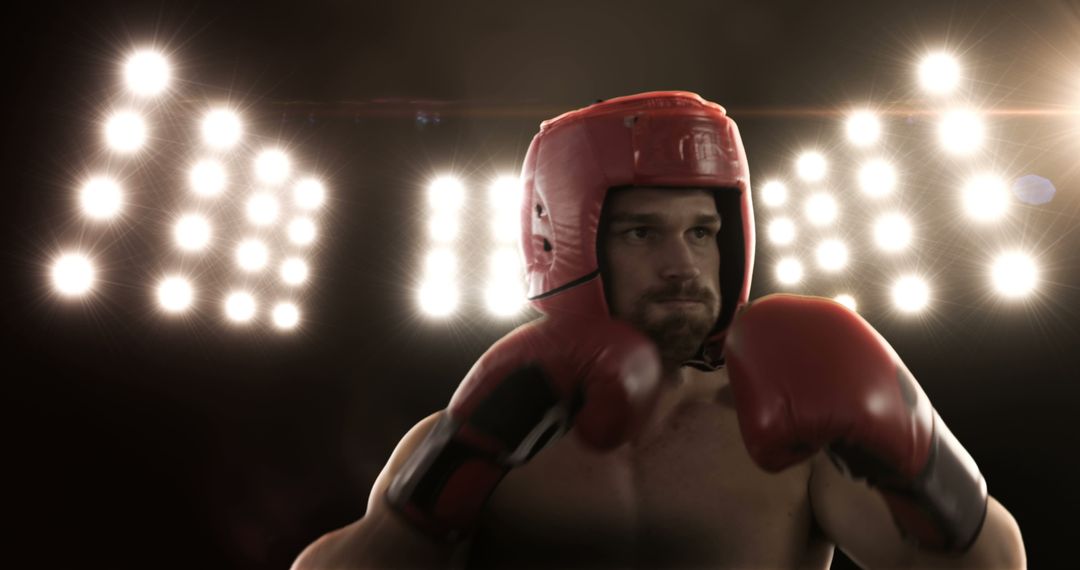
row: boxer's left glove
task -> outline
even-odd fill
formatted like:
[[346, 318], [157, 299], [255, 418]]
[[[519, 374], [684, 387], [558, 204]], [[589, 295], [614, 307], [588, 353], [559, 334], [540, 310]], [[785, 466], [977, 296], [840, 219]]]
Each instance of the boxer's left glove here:
[[921, 546], [944, 551], [966, 551], [975, 540], [985, 518], [987, 503], [986, 484], [974, 461], [946, 427], [893, 349], [865, 320], [836, 302], [820, 298], [773, 294], [751, 304], [736, 317], [725, 341], [724, 353], [743, 438], [751, 457], [765, 470], [778, 471], [807, 458], [824, 448], [829, 457], [850, 476], [863, 479], [882, 494], [901, 533]]
[[495, 343], [475, 364], [455, 392], [443, 416], [391, 482], [386, 495], [391, 505], [416, 527], [439, 539], [455, 540], [469, 533], [480, 515], [483, 505], [509, 470], [522, 464], [572, 426], [582, 442], [597, 450], [611, 449], [629, 440], [643, 424], [654, 405], [659, 388], [660, 360], [655, 344], [627, 323], [608, 319], [584, 319], [561, 316], [549, 317], [519, 327]]

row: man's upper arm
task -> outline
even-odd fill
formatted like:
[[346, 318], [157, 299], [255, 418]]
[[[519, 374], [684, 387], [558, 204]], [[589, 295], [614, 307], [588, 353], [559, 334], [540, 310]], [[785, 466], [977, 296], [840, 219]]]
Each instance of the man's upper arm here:
[[323, 536], [306, 548], [293, 565], [293, 570], [340, 568], [368, 568], [388, 566], [444, 567], [451, 565], [466, 546], [467, 541], [454, 545], [438, 543], [411, 526], [389, 507], [384, 497], [389, 484], [406, 460], [421, 443], [442, 416], [441, 411], [429, 416], [414, 426], [397, 445], [386, 465], [376, 479], [369, 497], [367, 512], [364, 517], [353, 523]]
[[903, 539], [883, 498], [864, 482], [852, 480], [843, 475], [824, 453], [819, 453], [812, 461], [812, 473], [809, 486], [811, 504], [816, 522], [826, 536], [860, 566], [866, 568], [1026, 568], [1026, 561], [1020, 531], [1014, 519], [996, 500], [990, 496], [985, 523], [974, 545], [963, 555], [942, 554], [921, 549]]

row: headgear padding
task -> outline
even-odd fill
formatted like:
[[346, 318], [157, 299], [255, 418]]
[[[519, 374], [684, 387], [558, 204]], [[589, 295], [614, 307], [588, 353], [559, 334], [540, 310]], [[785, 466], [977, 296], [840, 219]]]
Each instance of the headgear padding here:
[[720, 358], [709, 349], [718, 350], [737, 308], [747, 302], [754, 259], [754, 229], [748, 165], [738, 129], [722, 107], [690, 92], [667, 91], [645, 93], [606, 100], [543, 122], [526, 155], [522, 171], [524, 193], [521, 214], [522, 242], [531, 304], [543, 313], [570, 313], [580, 315], [608, 315], [610, 310], [605, 297], [597, 250], [597, 234], [605, 197], [610, 189], [624, 187], [713, 189], [723, 226], [718, 238], [721, 257], [720, 270], [721, 308], [719, 318], [701, 350], [706, 361]]

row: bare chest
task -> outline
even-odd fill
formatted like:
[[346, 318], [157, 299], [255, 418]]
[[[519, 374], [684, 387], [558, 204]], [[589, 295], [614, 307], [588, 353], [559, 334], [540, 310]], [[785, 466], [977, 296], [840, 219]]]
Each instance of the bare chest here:
[[[811, 540], [811, 514], [807, 494], [808, 466], [798, 466], [779, 474], [767, 474], [752, 463], [741, 441], [733, 410], [713, 403], [694, 403], [672, 414], [655, 436], [604, 455], [584, 448], [573, 434], [564, 437], [525, 466], [508, 475], [489, 502], [489, 509], [475, 538], [470, 559], [474, 567], [637, 567], [641, 568], [749, 566], [758, 567], [825, 567], [832, 549]], [[821, 564], [812, 561], [825, 555]]]

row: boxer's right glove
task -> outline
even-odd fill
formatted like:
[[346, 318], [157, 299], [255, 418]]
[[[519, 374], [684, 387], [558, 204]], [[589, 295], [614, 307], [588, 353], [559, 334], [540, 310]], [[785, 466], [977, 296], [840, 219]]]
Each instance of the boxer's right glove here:
[[552, 316], [520, 326], [494, 344], [475, 364], [457, 389], [444, 415], [390, 483], [387, 493], [388, 502], [416, 527], [441, 539], [454, 540], [470, 532], [489, 496], [509, 470], [526, 462], [547, 444], [573, 426], [582, 442], [597, 450], [609, 450], [631, 439], [650, 413], [659, 390], [660, 360], [655, 344], [627, 323], [608, 319], [586, 319]]

